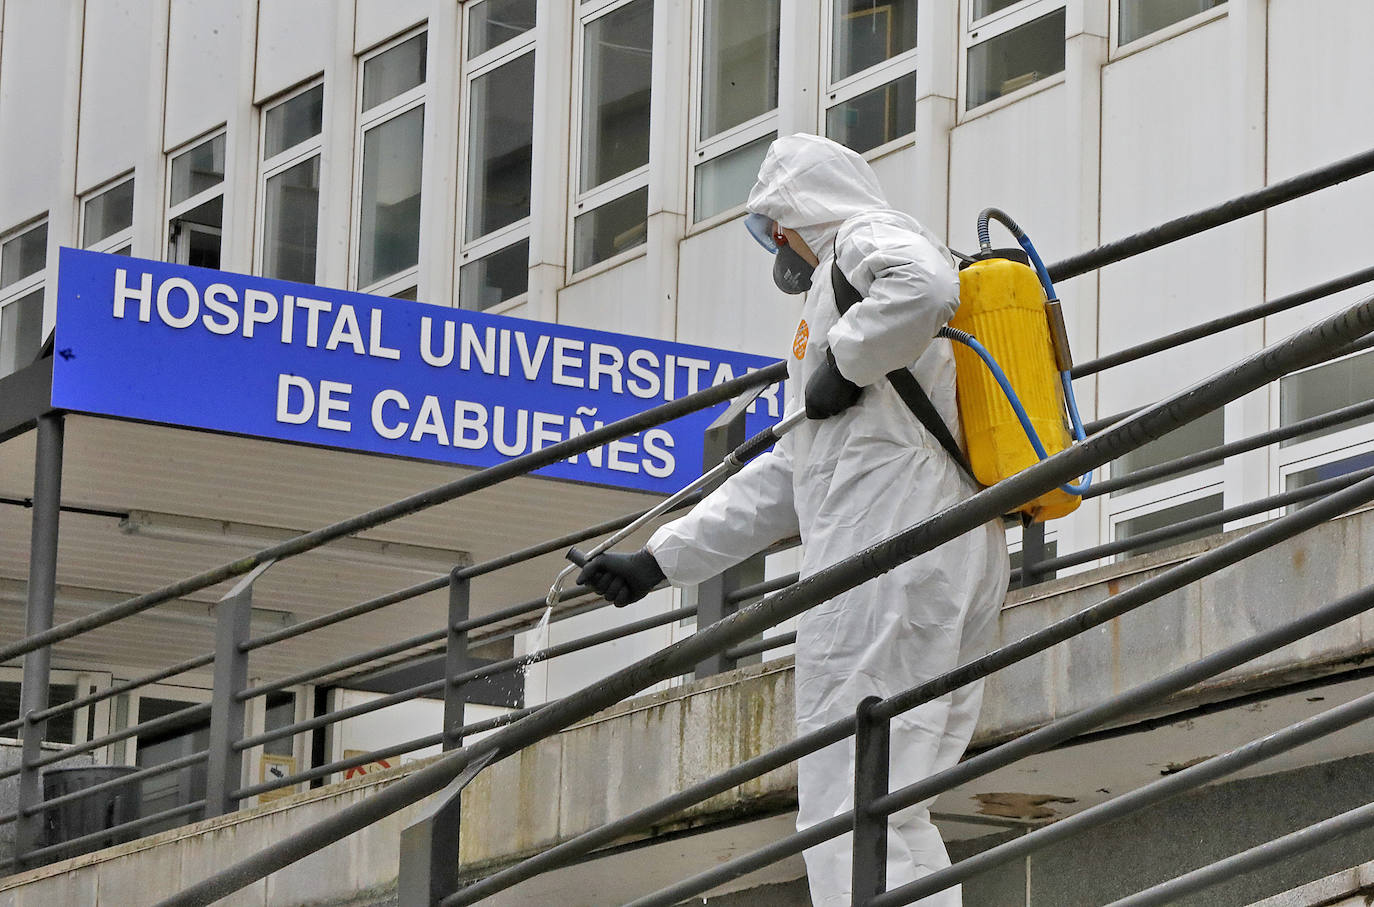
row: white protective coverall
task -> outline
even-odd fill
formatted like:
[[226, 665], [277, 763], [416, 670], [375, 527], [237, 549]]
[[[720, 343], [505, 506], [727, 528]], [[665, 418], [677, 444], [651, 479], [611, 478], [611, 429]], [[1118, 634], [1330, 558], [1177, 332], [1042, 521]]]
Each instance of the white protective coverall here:
[[[820, 259], [788, 357], [787, 412], [803, 407], [805, 384], [830, 348], [843, 375], [864, 389], [856, 404], [828, 420], [803, 422], [771, 451], [755, 459], [684, 517], [659, 529], [647, 544], [669, 580], [680, 585], [699, 583], [778, 540], [801, 534], [803, 578], [968, 497], [975, 489], [949, 455], [918, 421], [884, 377], [892, 369], [908, 365], [958, 439], [953, 356], [946, 339], [932, 340], [958, 306], [958, 280], [949, 251], [911, 217], [888, 207], [874, 173], [861, 156], [825, 138], [796, 134], [773, 142], [746, 207], [798, 232]], [[795, 670], [797, 732], [803, 734], [851, 714], [870, 695], [888, 696], [938, 675], [981, 653], [1008, 586], [1009, 568], [1003, 527], [994, 521], [802, 614], [797, 631]], [[894, 790], [955, 764], [969, 742], [981, 702], [981, 684], [974, 683], [893, 720], [890, 786]], [[853, 805], [853, 738], [800, 760], [798, 830], [846, 811]], [[889, 817], [887, 882], [893, 888], [950, 864], [924, 803]], [[842, 836], [805, 852], [813, 903], [819, 907], [851, 904], [851, 835]], [[837, 249], [841, 268], [863, 298], [841, 318], [836, 308], [829, 269]], [[920, 903], [958, 905], [958, 887]]]

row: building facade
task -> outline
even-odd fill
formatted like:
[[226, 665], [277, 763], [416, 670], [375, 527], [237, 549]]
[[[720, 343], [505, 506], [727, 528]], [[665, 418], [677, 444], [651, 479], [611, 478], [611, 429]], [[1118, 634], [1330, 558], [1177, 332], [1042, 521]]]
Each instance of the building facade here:
[[[767, 259], [742, 231], [743, 202], [771, 138], [818, 131], [866, 154], [895, 206], [913, 214], [957, 250], [973, 250], [977, 212], [992, 204], [1014, 215], [1050, 262], [1374, 146], [1374, 121], [1366, 111], [1374, 6], [1360, 0], [455, 0], [0, 0], [0, 378], [30, 362], [55, 322], [56, 259], [60, 246], [115, 252], [521, 317], [780, 356], [795, 327], [798, 304], [772, 287]], [[1372, 185], [1355, 181], [1065, 283], [1061, 288], [1074, 355], [1082, 361], [1363, 268]], [[1359, 423], [1094, 500], [1051, 527], [1048, 539], [1062, 554], [1374, 464], [1374, 432]], [[1154, 402], [1357, 297], [1358, 288], [1076, 383], [1085, 420]], [[1110, 467], [1114, 476], [1363, 400], [1374, 354], [1361, 354], [1297, 374]], [[531, 674], [530, 701], [551, 697], [691, 629], [673, 626], [604, 654]], [[119, 664], [56, 664], [75, 690], [89, 671], [118, 680]], [[603, 613], [558, 625], [568, 637], [616, 618]], [[786, 552], [769, 562], [775, 574], [795, 569]], [[304, 702], [266, 705], [304, 714]], [[0, 487], [12, 503], [27, 491]]]

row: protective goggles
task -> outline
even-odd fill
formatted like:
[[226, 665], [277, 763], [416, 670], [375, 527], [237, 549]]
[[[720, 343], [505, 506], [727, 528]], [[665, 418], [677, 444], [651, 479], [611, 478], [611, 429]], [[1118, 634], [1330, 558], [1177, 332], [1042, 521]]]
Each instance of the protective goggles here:
[[745, 225], [752, 237], [771, 254], [777, 254], [779, 247], [787, 244], [786, 236], [779, 229], [775, 229], [775, 221], [765, 215], [756, 213], [751, 213], [746, 216]]

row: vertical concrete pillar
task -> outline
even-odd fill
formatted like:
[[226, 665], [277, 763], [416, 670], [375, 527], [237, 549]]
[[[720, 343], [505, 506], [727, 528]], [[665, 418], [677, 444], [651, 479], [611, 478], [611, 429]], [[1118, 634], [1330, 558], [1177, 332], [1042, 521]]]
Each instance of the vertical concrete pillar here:
[[[1231, 58], [1231, 136], [1232, 173], [1236, 174], [1236, 184], [1227, 188], [1230, 195], [1262, 188], [1267, 183], [1267, 0], [1229, 0], [1227, 16]], [[1240, 231], [1241, 250], [1236, 262], [1236, 279], [1232, 285], [1235, 295], [1225, 302], [1233, 310], [1263, 303], [1266, 297], [1266, 243], [1267, 213], [1261, 213], [1223, 229]], [[1282, 489], [1271, 487], [1270, 447], [1233, 457], [1224, 471], [1224, 507], [1258, 499]], [[1225, 407], [1224, 426], [1226, 440], [1235, 440], [1270, 429], [1270, 389], [1265, 387]], [[1246, 354], [1262, 349], [1266, 341], [1264, 320], [1240, 327]], [[1226, 524], [1227, 530], [1265, 519], [1265, 514]]]
[[[1066, 45], [1065, 49], [1067, 113], [1062, 143], [1067, 173], [1067, 196], [1062, 212], [1068, 223], [1071, 247], [1062, 251], [1071, 254], [1100, 244], [1102, 71], [1109, 57], [1109, 5], [1105, 0], [1070, 0], [1066, 9]], [[1056, 286], [1061, 297], [1074, 360], [1085, 361], [1097, 356], [1100, 309], [1100, 279], [1095, 271]], [[1060, 552], [1090, 547], [1108, 536], [1103, 498], [1085, 501], [1074, 514], [1053, 524]], [[1082, 420], [1088, 422], [1098, 415], [1096, 376], [1073, 382]]]
[[331, 6], [334, 10], [333, 23], [322, 23], [322, 27], [332, 27], [331, 53], [325, 63], [322, 121], [322, 144], [317, 271], [316, 282], [323, 286], [348, 287], [351, 254], [352, 180], [355, 152], [353, 138], [358, 74], [354, 56], [356, 0], [341, 0]]
[[949, 161], [951, 134], [957, 119], [959, 0], [927, 0], [918, 6], [917, 37], [918, 46], [915, 111], [916, 143], [914, 150], [914, 210], [910, 212], [925, 226], [947, 243], [949, 239]]
[[557, 321], [557, 293], [564, 284], [569, 191], [570, 109], [576, 109], [576, 99], [569, 100], [569, 87], [576, 82], [573, 70], [573, 43], [576, 39], [575, 5], [559, 0], [541, 0], [537, 10], [531, 201], [530, 268], [526, 316], [547, 322]]
[[418, 298], [423, 301], [447, 305], [455, 304], [457, 201], [458, 197], [460, 112], [463, 103], [460, 77], [463, 54], [462, 33], [462, 6], [445, 0], [431, 3], [427, 34], [427, 93], [423, 148]]
[[651, 127], [647, 238], [648, 254], [644, 304], [651, 305], [656, 313], [655, 335], [666, 340], [676, 337], [679, 258], [679, 245], [686, 230], [686, 167], [689, 125], [692, 8], [689, 0], [656, 0], [654, 8]]

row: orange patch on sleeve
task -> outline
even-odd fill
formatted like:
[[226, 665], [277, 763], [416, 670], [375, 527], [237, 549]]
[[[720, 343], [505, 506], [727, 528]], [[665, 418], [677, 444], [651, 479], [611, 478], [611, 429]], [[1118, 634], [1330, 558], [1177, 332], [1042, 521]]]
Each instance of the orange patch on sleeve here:
[[802, 360], [805, 356], [807, 344], [809, 339], [809, 327], [804, 319], [799, 322], [792, 349], [794, 357], [798, 360]]

